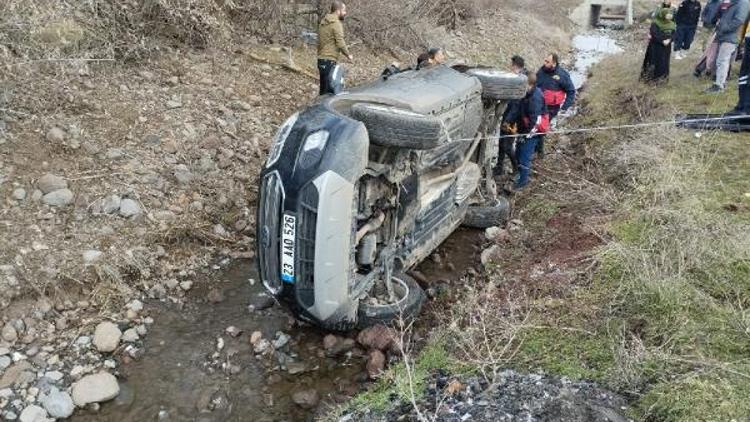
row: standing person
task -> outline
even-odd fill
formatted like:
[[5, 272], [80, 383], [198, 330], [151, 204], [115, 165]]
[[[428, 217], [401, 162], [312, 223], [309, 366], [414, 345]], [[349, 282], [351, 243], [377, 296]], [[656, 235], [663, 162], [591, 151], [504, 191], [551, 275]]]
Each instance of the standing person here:
[[[503, 175], [505, 170], [505, 161], [506, 157], [510, 161], [512, 173], [517, 173], [518, 167], [514, 145], [519, 128], [522, 122], [521, 100], [512, 100], [509, 101], [503, 114], [500, 129], [499, 157], [497, 166], [494, 170], [494, 175]], [[520, 55], [514, 55], [511, 59], [510, 69], [513, 74], [528, 76], [528, 72], [525, 66], [525, 61]]]
[[739, 98], [738, 103], [733, 112], [739, 114], [746, 114], [750, 115], [750, 26], [746, 25], [745, 27], [744, 42], [744, 53], [738, 81]]
[[[560, 111], [565, 112], [574, 104], [576, 93], [576, 89], [568, 72], [559, 65], [559, 55], [550, 52], [544, 60], [544, 64], [539, 70], [536, 75], [536, 83], [543, 95], [545, 105], [549, 114], [549, 119], [551, 120], [556, 118]], [[544, 137], [542, 136], [537, 143], [537, 151], [540, 159], [544, 157]]]
[[675, 15], [675, 22], [677, 26], [674, 44], [675, 60], [681, 60], [685, 57], [682, 51], [688, 52], [694, 39], [701, 14], [701, 3], [697, 0], [683, 0], [679, 6]]
[[668, 8], [662, 8], [655, 18], [650, 28], [649, 41], [641, 72], [641, 80], [645, 82], [652, 82], [656, 83], [668, 80], [670, 69], [671, 43], [676, 29], [676, 25], [673, 18], [672, 10]]
[[731, 0], [730, 4], [722, 13], [716, 28], [716, 37], [715, 41], [718, 45], [718, 51], [716, 59], [716, 72], [714, 84], [705, 91], [712, 93], [719, 93], [724, 91], [732, 59], [736, 51], [739, 41], [739, 32], [743, 27], [750, 12], [750, 0]]
[[537, 87], [537, 76], [531, 73], [528, 77], [527, 94], [521, 101], [521, 112], [522, 116], [519, 131], [520, 134], [526, 134], [525, 137], [516, 138], [516, 151], [518, 163], [518, 176], [513, 187], [513, 191], [519, 191], [523, 189], [528, 185], [532, 164], [532, 158], [537, 144], [549, 127], [549, 116], [545, 108], [544, 96], [541, 89]]
[[714, 29], [718, 21], [719, 13], [722, 0], [709, 0], [703, 9], [701, 19], [703, 26], [708, 29]]
[[349, 51], [344, 38], [344, 34], [342, 22], [347, 14], [346, 6], [342, 1], [334, 0], [331, 5], [330, 12], [321, 20], [318, 37], [319, 42], [318, 47], [318, 58], [317, 63], [320, 76], [320, 95], [331, 94], [335, 93], [331, 85], [331, 74], [338, 63], [342, 55], [353, 62], [353, 56]]

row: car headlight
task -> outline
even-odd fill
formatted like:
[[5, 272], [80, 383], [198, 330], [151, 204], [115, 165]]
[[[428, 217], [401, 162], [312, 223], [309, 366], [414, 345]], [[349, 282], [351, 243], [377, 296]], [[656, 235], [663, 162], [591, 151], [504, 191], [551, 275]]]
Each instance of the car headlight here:
[[329, 132], [325, 130], [319, 130], [307, 136], [298, 160], [300, 166], [306, 169], [311, 167], [319, 162], [322, 156], [329, 137]]
[[300, 113], [296, 113], [286, 120], [279, 129], [275, 137], [267, 160], [266, 167], [269, 167], [276, 163], [279, 158], [286, 140], [297, 120]]

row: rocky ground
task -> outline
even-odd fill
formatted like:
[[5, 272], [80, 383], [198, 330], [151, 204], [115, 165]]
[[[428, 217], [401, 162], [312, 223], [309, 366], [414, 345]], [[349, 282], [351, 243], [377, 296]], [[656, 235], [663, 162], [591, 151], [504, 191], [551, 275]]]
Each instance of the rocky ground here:
[[[205, 282], [198, 275], [201, 269], [217, 270], [230, 259], [253, 257], [254, 206], [258, 175], [276, 127], [291, 113], [314, 99], [318, 83], [307, 75], [287, 70], [281, 63], [314, 63], [311, 49], [242, 44], [230, 51], [167, 50], [159, 57], [143, 64], [84, 61], [18, 63], [0, 70], [0, 245], [0, 414], [4, 419], [28, 421], [67, 417], [77, 407], [93, 410], [118, 394], [117, 378], [123, 367], [143, 356], [144, 338], [156, 321], [149, 310], [149, 300], [183, 304], [196, 283]], [[453, 58], [487, 62], [504, 61], [514, 52], [537, 56], [543, 51], [565, 49], [568, 43], [564, 28], [523, 38], [523, 27], [546, 25], [545, 19], [559, 19], [560, 11], [531, 16], [516, 6], [451, 34], [437, 28], [431, 36], [437, 45], [445, 45]], [[355, 46], [356, 63], [349, 66], [351, 83], [375, 78], [384, 63], [395, 60]], [[365, 347], [367, 371], [374, 375], [385, 362], [386, 355]], [[257, 341], [252, 348], [274, 350], [273, 343], [283, 340], [282, 336]], [[394, 58], [408, 63], [412, 55]], [[303, 65], [312, 74], [313, 66]]]

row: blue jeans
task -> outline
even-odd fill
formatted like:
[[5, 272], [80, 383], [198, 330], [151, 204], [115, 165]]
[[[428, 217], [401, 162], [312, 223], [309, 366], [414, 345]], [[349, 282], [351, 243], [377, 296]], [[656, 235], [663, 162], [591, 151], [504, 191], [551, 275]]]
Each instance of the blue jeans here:
[[514, 188], [524, 188], [529, 182], [529, 178], [531, 170], [531, 165], [533, 154], [540, 136], [535, 136], [528, 139], [524, 138], [520, 138], [516, 147], [516, 152], [518, 164], [518, 177]]
[[675, 33], [674, 46], [674, 51], [689, 50], [694, 39], [696, 32], [696, 26], [678, 25]]

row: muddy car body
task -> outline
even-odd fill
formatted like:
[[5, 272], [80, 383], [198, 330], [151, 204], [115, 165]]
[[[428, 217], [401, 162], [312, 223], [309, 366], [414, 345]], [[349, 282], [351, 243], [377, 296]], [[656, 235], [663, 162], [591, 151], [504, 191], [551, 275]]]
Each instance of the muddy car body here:
[[481, 205], [479, 216], [489, 226], [507, 209], [498, 200], [491, 170], [497, 159], [497, 139], [492, 137], [506, 100], [525, 95], [525, 78], [488, 70], [439, 66], [425, 70], [404, 72], [393, 77], [327, 97], [291, 117], [281, 126], [261, 175], [257, 225], [258, 266], [263, 284], [277, 297], [287, 302], [297, 316], [328, 329], [341, 330], [416, 315], [425, 295], [407, 271], [425, 258], [467, 218], [474, 205]]

